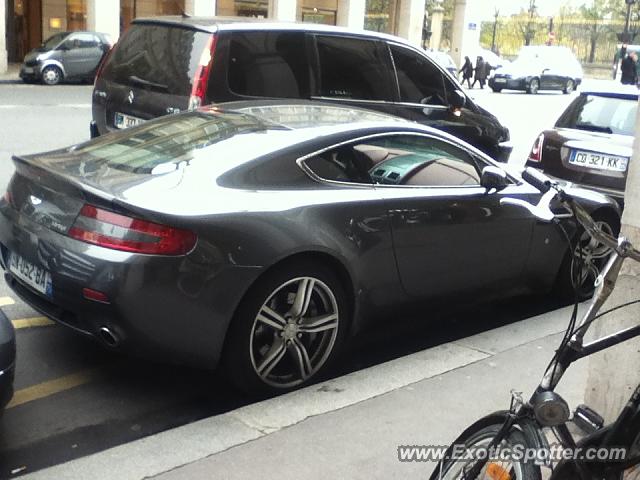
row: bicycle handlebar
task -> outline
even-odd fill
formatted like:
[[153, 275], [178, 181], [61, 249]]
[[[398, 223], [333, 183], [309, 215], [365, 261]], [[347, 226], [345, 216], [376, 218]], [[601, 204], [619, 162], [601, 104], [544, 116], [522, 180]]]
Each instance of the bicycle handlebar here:
[[567, 210], [574, 214], [575, 218], [590, 236], [615, 251], [621, 256], [630, 257], [640, 263], [640, 251], [636, 250], [628, 240], [616, 238], [602, 231], [586, 209], [569, 193], [557, 183], [539, 171], [532, 168], [526, 168], [522, 174], [523, 179], [543, 193], [537, 205], [532, 204], [521, 199], [507, 198], [500, 199], [501, 204], [508, 204], [525, 208], [540, 220], [551, 222], [556, 216], [550, 208], [552, 200], [557, 198]]

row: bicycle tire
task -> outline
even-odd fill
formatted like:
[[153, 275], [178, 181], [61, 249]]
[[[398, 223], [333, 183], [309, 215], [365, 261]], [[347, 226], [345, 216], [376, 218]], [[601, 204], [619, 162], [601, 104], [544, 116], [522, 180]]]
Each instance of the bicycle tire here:
[[[476, 480], [541, 480], [541, 470], [539, 466], [529, 462], [503, 462], [489, 461]], [[449, 448], [451, 452], [455, 445], [461, 445], [467, 448], [481, 447], [489, 443], [495, 436], [502, 426], [502, 423], [487, 424], [480, 421], [470, 427], [453, 442]], [[430, 476], [430, 480], [458, 480], [463, 478], [462, 474], [473, 464], [474, 460], [467, 461], [447, 458], [438, 463]], [[522, 431], [514, 427], [506, 440], [502, 442], [502, 447], [514, 447], [518, 445], [527, 448], [535, 448], [535, 445], [529, 443]]]

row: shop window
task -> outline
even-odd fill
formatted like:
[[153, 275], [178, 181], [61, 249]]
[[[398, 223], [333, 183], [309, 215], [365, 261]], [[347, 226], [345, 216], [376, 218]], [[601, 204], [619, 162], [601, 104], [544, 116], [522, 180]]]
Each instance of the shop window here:
[[216, 14], [220, 16], [235, 16], [244, 17], [267, 18], [268, 14], [268, 4], [267, 0], [257, 0], [253, 1], [249, 0], [218, 0], [216, 4]]
[[369, 30], [394, 34], [396, 29], [396, 16], [398, 4], [398, 0], [366, 0], [366, 5], [365, 22], [364, 29]]
[[299, 4], [299, 19], [307, 23], [311, 23], [331, 25], [336, 25], [337, 8], [338, 10], [337, 0], [302, 0]]

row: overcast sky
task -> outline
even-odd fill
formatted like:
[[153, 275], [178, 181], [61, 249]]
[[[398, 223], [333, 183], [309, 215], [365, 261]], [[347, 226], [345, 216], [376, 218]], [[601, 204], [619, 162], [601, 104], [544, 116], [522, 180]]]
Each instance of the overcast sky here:
[[[519, 12], [521, 8], [527, 9], [529, 4], [529, 0], [474, 0], [476, 4], [480, 5], [486, 19], [492, 18], [496, 6], [500, 11], [500, 15], [508, 15]], [[569, 5], [567, 6], [577, 7], [583, 4], [591, 4], [593, 0], [535, 0], [538, 7], [538, 13], [543, 16], [552, 16], [556, 14], [562, 6]]]

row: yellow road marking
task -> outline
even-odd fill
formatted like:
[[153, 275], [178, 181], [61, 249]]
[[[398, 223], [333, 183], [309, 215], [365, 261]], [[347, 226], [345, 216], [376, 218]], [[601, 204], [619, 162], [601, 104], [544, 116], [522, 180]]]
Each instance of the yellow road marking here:
[[12, 323], [15, 329], [19, 329], [37, 327], [48, 326], [53, 325], [56, 323], [46, 317], [34, 317], [12, 320]]
[[79, 386], [90, 382], [98, 378], [99, 371], [95, 369], [89, 369], [44, 382], [36, 385], [15, 391], [13, 398], [6, 408], [11, 408], [56, 394]]
[[0, 297], [0, 307], [8, 306], [11, 305], [15, 304], [15, 302], [13, 298], [9, 297]]

